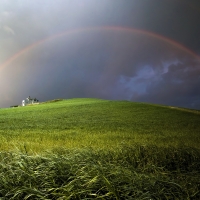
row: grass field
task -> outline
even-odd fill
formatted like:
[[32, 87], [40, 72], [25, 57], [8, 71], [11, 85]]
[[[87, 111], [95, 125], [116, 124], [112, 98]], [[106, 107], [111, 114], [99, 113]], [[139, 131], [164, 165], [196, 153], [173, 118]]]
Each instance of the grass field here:
[[0, 109], [0, 180], [0, 199], [125, 199], [200, 199], [200, 111], [173, 107], [125, 101], [114, 101], [94, 99], [70, 99], [68, 100], [54, 100], [31, 106]]

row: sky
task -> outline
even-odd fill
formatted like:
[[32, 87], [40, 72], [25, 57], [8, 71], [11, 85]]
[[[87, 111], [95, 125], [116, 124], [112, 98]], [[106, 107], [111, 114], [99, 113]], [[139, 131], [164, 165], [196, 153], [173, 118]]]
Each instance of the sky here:
[[60, 98], [66, 99], [73, 98], [97, 98], [115, 100], [127, 100], [135, 102], [143, 102], [196, 109], [200, 109], [200, 0], [86, 0], [58, 0], [54, 1], [44, 0], [29, 1], [25, 0], [0, 0], [0, 108], [21, 104], [22, 100], [28, 97], [37, 98], [40, 102]]

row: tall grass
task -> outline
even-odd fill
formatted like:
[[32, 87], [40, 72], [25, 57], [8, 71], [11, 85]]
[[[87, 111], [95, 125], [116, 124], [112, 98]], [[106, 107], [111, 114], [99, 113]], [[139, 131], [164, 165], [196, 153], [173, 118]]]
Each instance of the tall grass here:
[[55, 149], [49, 153], [47, 152], [42, 155], [32, 156], [25, 153], [15, 152], [0, 152], [0, 159], [1, 163], [0, 172], [0, 195], [1, 199], [90, 199], [182, 199], [200, 199], [200, 152], [195, 149], [190, 148], [186, 149], [168, 148], [159, 148], [155, 146], [141, 146], [127, 147], [121, 146], [120, 149], [109, 151], [98, 151], [94, 149], [85, 148], [81, 150]]

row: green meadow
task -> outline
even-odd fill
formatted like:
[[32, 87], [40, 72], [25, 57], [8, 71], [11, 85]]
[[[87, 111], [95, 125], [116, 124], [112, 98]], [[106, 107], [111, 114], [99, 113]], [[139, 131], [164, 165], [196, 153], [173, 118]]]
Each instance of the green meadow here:
[[123, 101], [115, 101], [95, 99], [71, 99], [67, 100], [58, 99], [24, 107], [4, 108], [0, 109], [0, 199], [108, 199], [200, 199], [200, 111], [161, 105]]

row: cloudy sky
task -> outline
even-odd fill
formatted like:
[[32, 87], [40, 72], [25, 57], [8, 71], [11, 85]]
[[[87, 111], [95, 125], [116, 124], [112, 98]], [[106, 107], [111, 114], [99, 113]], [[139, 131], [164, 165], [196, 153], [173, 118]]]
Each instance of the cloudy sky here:
[[32, 1], [22, 0], [0, 0], [0, 107], [7, 107], [18, 104], [29, 95], [42, 101], [59, 98], [69, 98], [86, 97], [116, 100], [127, 100], [141, 102], [145, 102], [198, 109], [200, 108], [200, 0], [86, 0], [36, 0]]

